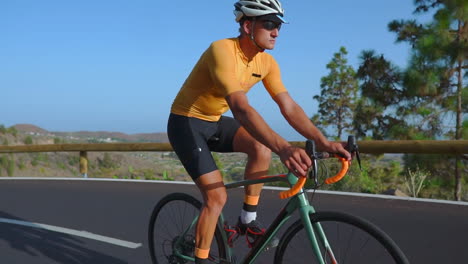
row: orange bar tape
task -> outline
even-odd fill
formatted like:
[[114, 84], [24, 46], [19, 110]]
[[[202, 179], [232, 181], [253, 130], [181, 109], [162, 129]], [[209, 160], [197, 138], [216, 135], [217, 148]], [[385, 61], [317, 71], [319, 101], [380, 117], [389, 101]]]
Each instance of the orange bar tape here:
[[282, 192], [280, 192], [279, 197], [280, 195], [280, 199], [285, 199], [290, 197], [298, 193], [303, 187], [306, 181], [306, 177], [302, 177], [300, 178], [299, 178], [297, 183], [290, 189]]
[[349, 168], [349, 166], [350, 162], [349, 162], [344, 158], [341, 157], [337, 155], [335, 155], [341, 162], [342, 166], [341, 170], [338, 173], [338, 174], [332, 177], [326, 179], [325, 182], [327, 184], [332, 184], [337, 182], [343, 178], [346, 174]]

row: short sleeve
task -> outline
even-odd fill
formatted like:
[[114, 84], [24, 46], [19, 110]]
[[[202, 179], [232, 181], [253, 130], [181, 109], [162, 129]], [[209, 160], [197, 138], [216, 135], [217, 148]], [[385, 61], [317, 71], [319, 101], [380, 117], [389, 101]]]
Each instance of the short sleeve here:
[[243, 91], [237, 79], [236, 75], [236, 71], [235, 50], [229, 45], [225, 42], [219, 41], [213, 43], [210, 47], [208, 51], [208, 58], [210, 61], [208, 62], [210, 75], [212, 80], [215, 87], [217, 87], [222, 94], [220, 94], [224, 97], [236, 91]]
[[285, 92], [287, 91], [281, 79], [280, 69], [278, 64], [275, 59], [271, 56], [269, 56], [269, 60], [270, 68], [268, 73], [263, 80], [263, 83], [266, 89], [269, 93], [271, 97], [273, 97], [280, 93]]

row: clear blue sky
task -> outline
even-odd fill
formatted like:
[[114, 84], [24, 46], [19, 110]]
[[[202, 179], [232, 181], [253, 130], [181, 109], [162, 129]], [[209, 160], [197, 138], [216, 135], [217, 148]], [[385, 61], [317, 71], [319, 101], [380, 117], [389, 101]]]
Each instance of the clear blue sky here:
[[[32, 123], [50, 131], [118, 131], [128, 133], [165, 132], [170, 106], [177, 92], [201, 54], [213, 40], [237, 36], [238, 28], [232, 13], [234, 0], [131, 0], [87, 0], [73, 1], [51, 0], [0, 1], [0, 124], [9, 126], [20, 123]], [[391, 20], [413, 18], [413, 0], [363, 0], [349, 1], [343, 0], [313, 1], [283, 0], [283, 6], [286, 10], [285, 17], [290, 23], [283, 26], [275, 49], [271, 52], [280, 65], [284, 82], [290, 93], [311, 117], [317, 110], [316, 101], [311, 98], [320, 92], [320, 78], [328, 73], [325, 66], [342, 45], [346, 47], [350, 64], [357, 68], [359, 53], [365, 49], [374, 49], [378, 54], [382, 53], [396, 65], [404, 67], [409, 56], [408, 45], [395, 43], [395, 35], [387, 31], [387, 25]], [[271, 126], [288, 140], [301, 140], [300, 136], [288, 126], [262, 85], [257, 85], [249, 95], [249, 100]]]

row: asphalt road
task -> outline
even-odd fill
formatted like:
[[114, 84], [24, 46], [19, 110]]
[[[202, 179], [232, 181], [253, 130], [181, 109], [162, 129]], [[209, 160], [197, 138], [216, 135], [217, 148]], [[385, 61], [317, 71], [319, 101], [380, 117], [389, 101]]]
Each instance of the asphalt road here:
[[[154, 182], [137, 182], [82, 180], [35, 180], [1, 179], [0, 184], [0, 263], [60, 264], [115, 264], [128, 263], [151, 264], [146, 241], [148, 222], [154, 205], [165, 195], [174, 192], [186, 192], [200, 198], [194, 185]], [[468, 263], [468, 203], [427, 202], [423, 200], [408, 200], [384, 198], [380, 196], [359, 196], [340, 193], [316, 193], [314, 200], [316, 209], [342, 211], [366, 218], [380, 227], [392, 237], [407, 255], [411, 263]], [[270, 223], [284, 202], [278, 199], [277, 190], [264, 190], [259, 207], [259, 219], [266, 224]], [[234, 222], [239, 212], [243, 198], [242, 188], [229, 191], [229, 199], [225, 212], [226, 218]], [[271, 263], [272, 252], [267, 252], [258, 263]]]

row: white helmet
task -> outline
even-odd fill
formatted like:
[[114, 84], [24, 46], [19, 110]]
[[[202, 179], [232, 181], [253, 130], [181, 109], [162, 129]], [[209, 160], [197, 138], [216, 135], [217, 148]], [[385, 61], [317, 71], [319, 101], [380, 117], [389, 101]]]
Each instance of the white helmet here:
[[284, 10], [281, 6], [281, 3], [277, 0], [240, 0], [234, 4], [235, 9], [234, 12], [236, 22], [239, 22], [244, 16], [249, 17], [254, 17], [266, 15], [270, 14], [274, 14], [284, 23], [286, 23], [282, 17], [284, 14]]

